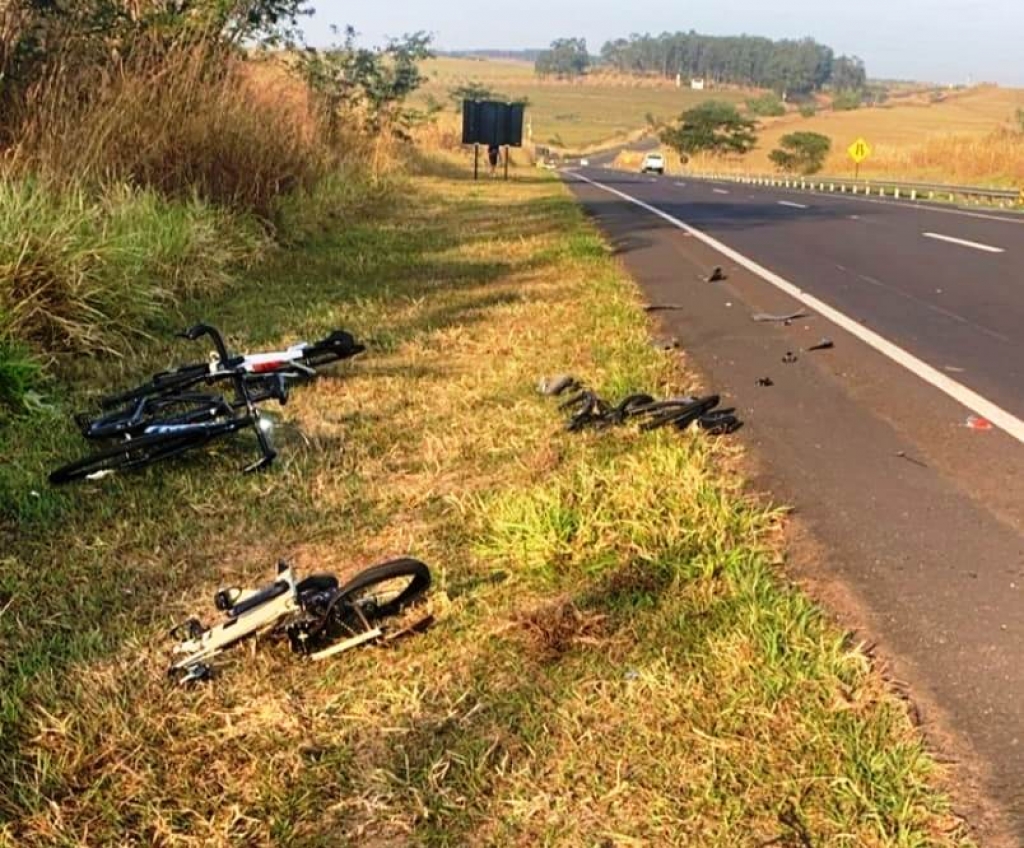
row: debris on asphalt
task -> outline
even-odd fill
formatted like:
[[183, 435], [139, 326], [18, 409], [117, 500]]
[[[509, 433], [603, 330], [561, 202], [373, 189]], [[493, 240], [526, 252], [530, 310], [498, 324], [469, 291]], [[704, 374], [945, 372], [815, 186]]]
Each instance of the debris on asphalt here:
[[788, 326], [792, 321], [804, 318], [813, 317], [810, 313], [805, 310], [797, 310], [790, 313], [781, 314], [761, 313], [757, 313], [752, 316], [752, 320], [759, 323], [782, 323]]
[[681, 310], [685, 308], [685, 306], [681, 304], [648, 304], [643, 306], [644, 311], [650, 312], [661, 311], [668, 311]]
[[905, 460], [913, 464], [923, 468], [928, 468], [928, 466], [923, 462], [915, 458], [910, 456], [904, 451], [899, 451], [894, 455], [897, 457]]
[[807, 349], [808, 352], [813, 351], [833, 349], [835, 345], [833, 341], [824, 337], [819, 343], [808, 348]]
[[989, 431], [993, 429], [993, 424], [985, 418], [974, 415], [969, 415], [965, 423], [965, 426], [972, 430], [981, 431]]
[[790, 364], [795, 363], [798, 359], [797, 355], [791, 351], [787, 351], [785, 355], [782, 358], [782, 362], [786, 364]]
[[679, 340], [674, 337], [669, 338], [654, 338], [651, 343], [655, 349], [664, 351], [678, 349], [680, 346]]
[[774, 385], [773, 380], [769, 377], [763, 377], [756, 380], [756, 385], [760, 387], [770, 387]]
[[708, 276], [700, 278], [703, 280], [710, 283], [724, 281], [728, 278], [721, 266], [716, 266]]
[[560, 395], [569, 390], [579, 388], [580, 385], [572, 375], [564, 374], [546, 378], [542, 378], [538, 385], [538, 391], [542, 394], [552, 396]]

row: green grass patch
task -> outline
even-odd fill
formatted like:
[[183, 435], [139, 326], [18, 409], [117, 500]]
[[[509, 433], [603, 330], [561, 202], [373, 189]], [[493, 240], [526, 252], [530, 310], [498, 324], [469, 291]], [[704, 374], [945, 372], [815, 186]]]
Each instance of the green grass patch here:
[[[53, 493], [40, 483], [46, 469], [83, 449], [63, 415], [43, 427], [20, 422], [5, 432], [19, 471], [0, 475], [18, 505], [0, 517], [0, 844], [557, 845], [966, 845], [939, 787], [941, 779], [905, 713], [863, 655], [776, 574], [779, 512], [749, 498], [732, 469], [737, 440], [623, 430], [578, 436], [565, 433], [555, 403], [534, 390], [544, 373], [571, 371], [611, 396], [645, 388], [659, 395], [703, 389], [650, 346], [636, 292], [563, 186], [522, 173], [507, 186], [419, 176], [363, 208], [353, 199], [310, 198], [311, 209], [337, 212], [335, 220], [295, 208], [289, 249], [271, 256], [229, 291], [188, 301], [185, 316], [217, 322], [241, 349], [311, 338], [340, 325], [371, 343], [367, 356], [332, 369], [277, 410], [280, 462], [264, 476], [239, 475], [253, 448], [245, 438], [178, 462]], [[433, 630], [388, 649], [355, 651], [323, 665], [303, 664], [275, 642], [232, 653], [214, 684], [186, 691], [166, 685], [166, 627], [192, 612], [211, 618], [216, 587], [265, 580], [280, 556], [304, 572], [353, 569], [401, 553], [420, 556], [434, 569]], [[68, 405], [196, 352], [185, 343], [142, 339], [135, 360], [81, 371]]]
[[234, 216], [198, 201], [180, 202], [163, 200], [153, 191], [113, 186], [98, 197], [78, 188], [59, 187], [31, 179], [0, 177], [0, 334], [32, 345], [47, 355], [64, 352], [94, 353], [125, 353], [186, 299], [222, 289], [238, 266], [257, 257], [264, 241], [257, 230]]

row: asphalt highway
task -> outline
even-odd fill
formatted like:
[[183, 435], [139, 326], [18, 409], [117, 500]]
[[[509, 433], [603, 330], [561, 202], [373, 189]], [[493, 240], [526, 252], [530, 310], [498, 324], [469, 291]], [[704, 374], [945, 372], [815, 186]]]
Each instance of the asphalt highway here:
[[[741, 410], [747, 426], [736, 436], [750, 446], [756, 482], [796, 508], [792, 568], [844, 623], [878, 646], [878, 655], [908, 690], [931, 744], [956, 763], [963, 802], [985, 844], [1024, 842], [1024, 443], [1024, 217], [974, 210], [618, 172], [599, 166], [566, 170], [566, 179], [653, 305], [659, 333], [678, 338], [686, 366], [699, 375], [703, 389], [722, 393]], [[754, 322], [755, 313], [788, 313], [800, 307], [811, 316], [788, 324]], [[703, 281], [715, 265], [726, 271], [724, 283]], [[808, 351], [823, 337], [835, 342], [832, 350]], [[971, 415], [992, 423], [991, 430], [968, 426]]]

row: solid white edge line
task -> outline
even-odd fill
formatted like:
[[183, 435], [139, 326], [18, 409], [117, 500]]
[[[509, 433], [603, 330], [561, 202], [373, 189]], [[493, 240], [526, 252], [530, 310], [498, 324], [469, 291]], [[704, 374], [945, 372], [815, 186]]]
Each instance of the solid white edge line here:
[[986, 418], [994, 425], [1024, 444], [1024, 422], [992, 402], [934, 368], [905, 350], [790, 282], [714, 238], [655, 207], [616, 189], [604, 185], [581, 174], [573, 174], [577, 178], [646, 210], [689, 234], [818, 313], [972, 411]]
[[778, 205], [800, 209], [807, 209], [810, 208], [806, 205], [789, 201], [777, 201]]
[[954, 237], [931, 232], [925, 232], [921, 235], [928, 238], [991, 253], [1004, 253], [1005, 249], [997, 247]]

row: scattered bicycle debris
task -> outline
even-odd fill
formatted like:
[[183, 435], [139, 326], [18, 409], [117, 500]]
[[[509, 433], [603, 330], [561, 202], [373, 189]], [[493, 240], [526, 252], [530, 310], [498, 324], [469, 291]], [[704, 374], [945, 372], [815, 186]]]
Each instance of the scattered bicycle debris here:
[[756, 380], [756, 385], [760, 387], [770, 387], [774, 385], [774, 381], [769, 377], [763, 377]]
[[560, 404], [558, 409], [571, 413], [565, 428], [570, 432], [579, 432], [588, 428], [601, 429], [622, 425], [634, 420], [638, 422], [641, 432], [671, 426], [682, 431], [694, 423], [711, 435], [725, 435], [736, 431], [743, 425], [733, 408], [719, 408], [720, 398], [717, 394], [699, 398], [688, 396], [657, 400], [650, 395], [641, 393], [629, 395], [617, 404], [613, 404], [599, 397], [594, 391], [584, 388]]
[[686, 308], [683, 304], [648, 304], [643, 306], [644, 311], [650, 312], [663, 311], [669, 311], [682, 310]]
[[656, 338], [651, 341], [651, 345], [658, 350], [665, 351], [677, 349], [680, 347], [680, 343], [678, 339], [674, 337], [669, 338]]
[[728, 278], [721, 266], [716, 266], [709, 275], [698, 278], [704, 281], [710, 283], [724, 281], [728, 279]]
[[898, 451], [895, 456], [920, 467], [925, 468], [929, 467], [923, 462], [909, 455], [904, 451]]
[[752, 316], [752, 320], [759, 323], [782, 323], [788, 326], [792, 321], [804, 318], [814, 317], [805, 310], [797, 310], [793, 312], [781, 314], [761, 313], [757, 313]]
[[785, 355], [783, 356], [781, 361], [786, 364], [791, 364], [797, 362], [798, 358], [796, 354], [791, 351], [787, 351]]
[[562, 394], [567, 391], [580, 388], [580, 384], [572, 375], [565, 374], [540, 379], [538, 386], [538, 391], [542, 394], [552, 396], [557, 396]]
[[806, 349], [808, 352], [813, 351], [826, 350], [833, 349], [835, 345], [833, 341], [824, 337], [820, 342]]
[[982, 417], [975, 415], [971, 415], [966, 419], [965, 426], [976, 431], [989, 431], [993, 429], [994, 425], [988, 420]]

